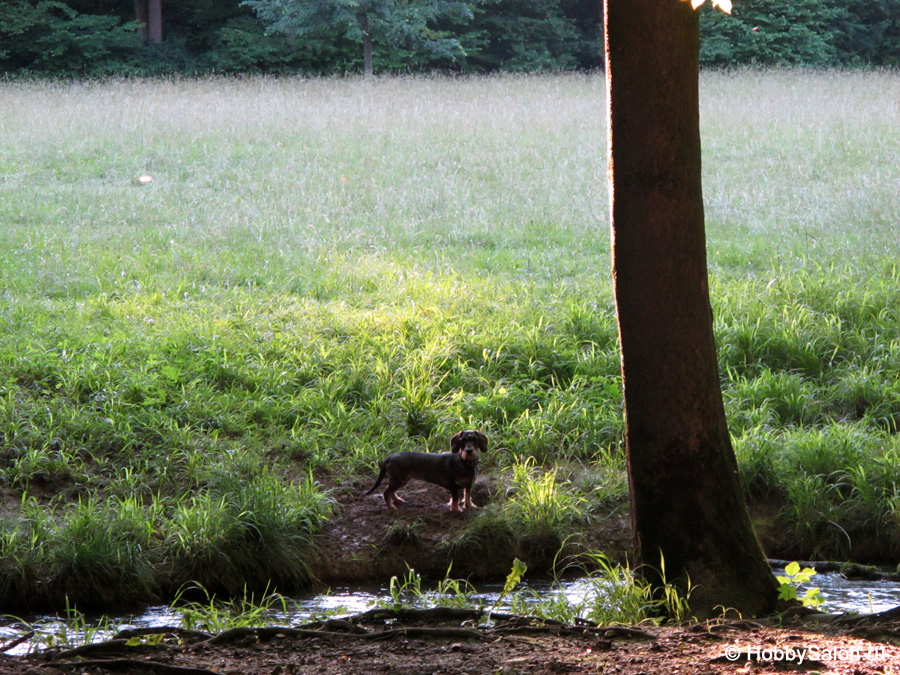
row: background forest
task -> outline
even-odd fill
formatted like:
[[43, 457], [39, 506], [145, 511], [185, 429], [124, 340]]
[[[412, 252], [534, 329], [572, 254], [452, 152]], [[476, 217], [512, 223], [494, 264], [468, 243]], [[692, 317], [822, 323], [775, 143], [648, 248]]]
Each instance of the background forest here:
[[[277, 73], [330, 74], [362, 71], [364, 33], [370, 34], [375, 73], [438, 71], [466, 73], [592, 69], [603, 65], [600, 34], [602, 3], [571, 0], [382, 0], [311, 2], [304, 0], [187, 0], [162, 3], [162, 40], [156, 45], [141, 37], [136, 16], [141, 0], [5, 0], [0, 6], [0, 73], [64, 77], [222, 73]], [[703, 11], [701, 57], [705, 65], [897, 66], [900, 62], [900, 0], [803, 0], [787, 3], [770, 0], [736, 0], [733, 15]]]

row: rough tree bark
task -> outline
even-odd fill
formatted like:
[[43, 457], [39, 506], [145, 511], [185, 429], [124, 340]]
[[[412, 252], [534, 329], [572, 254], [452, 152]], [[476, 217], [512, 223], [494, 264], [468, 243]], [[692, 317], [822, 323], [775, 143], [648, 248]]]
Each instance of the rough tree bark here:
[[148, 13], [146, 0], [134, 0], [133, 5], [134, 5], [135, 19], [139, 25], [139, 29], [142, 42], [146, 43], [149, 37], [148, 26]]
[[162, 15], [161, 0], [135, 0], [133, 2], [136, 20], [140, 26], [141, 41], [159, 45], [162, 41]]
[[725, 417], [717, 363], [708, 288], [702, 194], [699, 119], [699, 21], [690, 4], [679, 0], [605, 0], [606, 67], [609, 108], [609, 167], [614, 283], [625, 397], [626, 438], [633, 527], [643, 573], [657, 585], [662, 555], [668, 582], [691, 588], [690, 609], [699, 619], [717, 613], [717, 607], [735, 608], [747, 616], [772, 612], [777, 602], [776, 583], [752, 528], [740, 484]]
[[161, 44], [163, 37], [161, 0], [148, 0], [148, 32], [150, 44]]
[[373, 77], [374, 73], [373, 44], [370, 27], [370, 22], [367, 14], [361, 14], [359, 17], [359, 23], [363, 37], [363, 46], [364, 78], [369, 79]]

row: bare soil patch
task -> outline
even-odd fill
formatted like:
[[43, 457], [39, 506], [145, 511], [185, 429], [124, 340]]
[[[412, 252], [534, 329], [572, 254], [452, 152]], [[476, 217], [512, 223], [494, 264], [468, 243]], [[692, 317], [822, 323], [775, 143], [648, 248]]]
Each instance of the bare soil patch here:
[[[517, 556], [528, 564], [530, 575], [547, 572], [562, 543], [558, 538], [537, 536], [523, 541], [514, 537], [504, 541], [480, 542], [476, 540], [462, 546], [455, 543], [472, 523], [478, 512], [452, 513], [449, 508], [449, 495], [445, 489], [418, 481], [412, 481], [400, 493], [406, 501], [395, 510], [388, 509], [379, 491], [369, 496], [364, 495], [374, 481], [374, 476], [352, 479], [344, 484], [334, 477], [323, 478], [321, 482], [331, 490], [338, 503], [338, 511], [317, 537], [317, 551], [311, 563], [312, 576], [325, 586], [358, 582], [387, 581], [391, 576], [407, 574], [407, 566], [427, 578], [443, 579], [452, 564], [452, 577], [476, 580], [505, 578]], [[624, 561], [632, 543], [628, 514], [619, 508], [566, 542], [569, 552], [587, 549], [601, 550], [614, 559]], [[473, 501], [482, 507], [490, 501], [491, 479], [490, 475], [480, 477], [473, 490]]]

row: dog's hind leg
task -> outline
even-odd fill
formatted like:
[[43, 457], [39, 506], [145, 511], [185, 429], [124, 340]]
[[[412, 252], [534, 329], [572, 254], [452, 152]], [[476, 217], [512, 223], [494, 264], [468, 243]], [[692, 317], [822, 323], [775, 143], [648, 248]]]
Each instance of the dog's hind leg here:
[[391, 475], [389, 478], [389, 484], [384, 493], [384, 498], [389, 508], [396, 509], [396, 502], [405, 503], [406, 500], [396, 494], [397, 490], [403, 487], [408, 483], [408, 479], [398, 481], [395, 475]]
[[395, 495], [396, 486], [389, 486], [383, 494], [386, 504], [389, 509], [397, 510], [396, 502], [398, 501], [403, 502], [403, 499]]

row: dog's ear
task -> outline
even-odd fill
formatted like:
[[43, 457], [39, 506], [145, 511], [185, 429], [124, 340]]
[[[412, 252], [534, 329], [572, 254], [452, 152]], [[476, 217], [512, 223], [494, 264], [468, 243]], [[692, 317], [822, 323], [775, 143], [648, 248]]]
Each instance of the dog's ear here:
[[464, 432], [461, 431], [452, 436], [450, 442], [451, 448], [451, 452], [456, 453], [460, 452], [461, 439]]
[[482, 432], [478, 431], [474, 431], [481, 452], [484, 453], [487, 451], [488, 444], [487, 437]]

